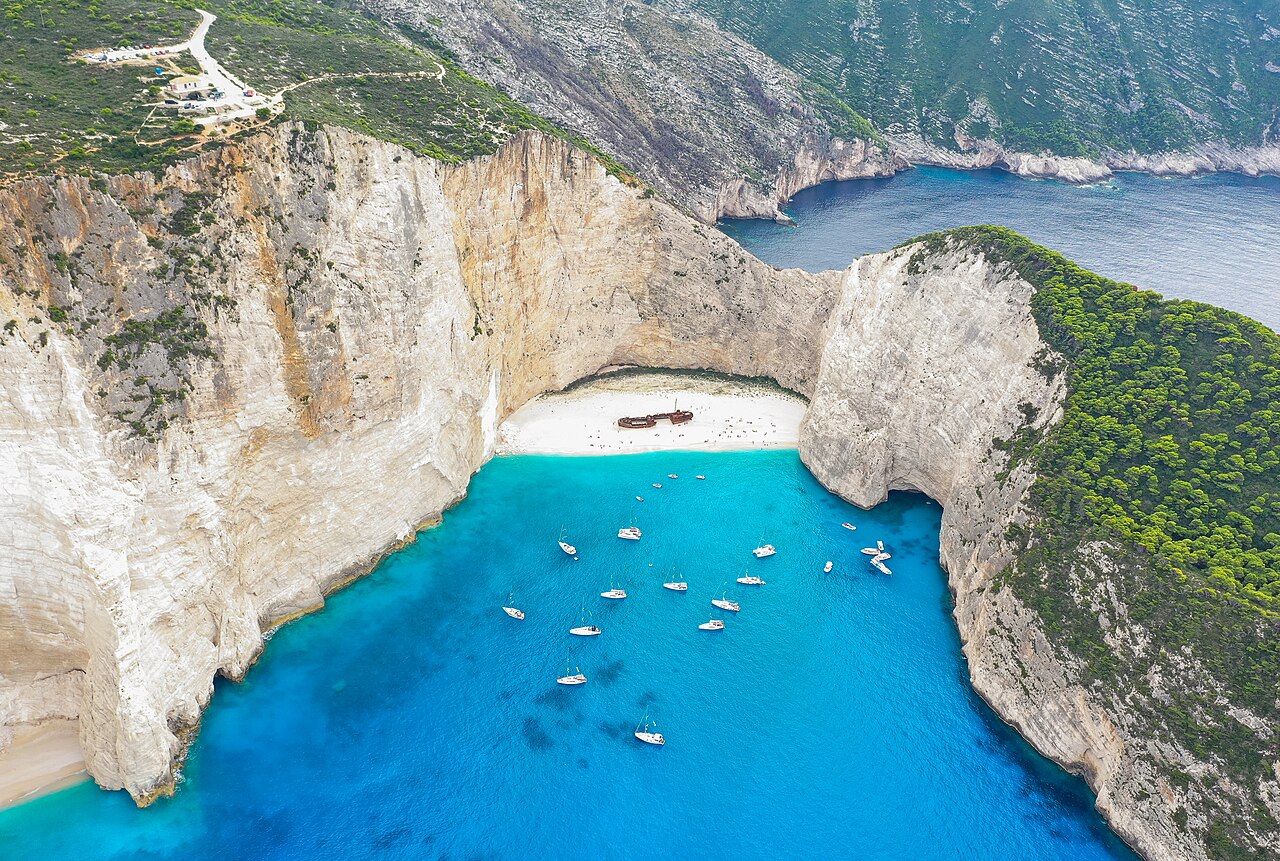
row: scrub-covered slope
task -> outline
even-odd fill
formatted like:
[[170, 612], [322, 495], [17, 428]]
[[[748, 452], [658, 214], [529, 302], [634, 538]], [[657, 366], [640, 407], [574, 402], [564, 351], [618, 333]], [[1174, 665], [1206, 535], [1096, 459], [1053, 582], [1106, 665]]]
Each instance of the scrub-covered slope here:
[[1251, 147], [1278, 140], [1280, 130], [1280, 6], [1263, 0], [1142, 0], [1122, 4], [1055, 0], [1000, 2], [836, 0], [686, 0], [800, 74], [832, 90], [889, 134], [918, 134], [932, 142], [950, 145], [956, 132], [976, 138], [993, 138], [1011, 151], [1036, 152], [1045, 149], [1064, 156], [1096, 155], [1101, 149], [1150, 153], [1187, 150], [1204, 141]]

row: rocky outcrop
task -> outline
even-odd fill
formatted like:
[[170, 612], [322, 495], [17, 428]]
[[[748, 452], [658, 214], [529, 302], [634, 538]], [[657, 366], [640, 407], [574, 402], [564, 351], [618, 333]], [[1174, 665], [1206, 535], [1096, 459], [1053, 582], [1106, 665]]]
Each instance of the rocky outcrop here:
[[780, 208], [796, 191], [825, 180], [890, 175], [896, 164], [882, 145], [868, 142], [872, 129], [832, 96], [803, 82], [797, 75], [695, 11], [665, 3], [508, 0], [364, 0], [374, 13], [431, 34], [461, 59], [468, 70], [498, 86], [539, 113], [598, 144], [698, 219], [711, 224], [722, 216], [779, 218]]
[[170, 786], [184, 728], [196, 725], [217, 673], [238, 679], [254, 660], [270, 627], [321, 604], [325, 593], [369, 565], [464, 493], [469, 478], [492, 452], [499, 420], [533, 396], [617, 363], [721, 367], [807, 389], [818, 372], [812, 345], [834, 300], [835, 278], [769, 269], [724, 237], [612, 178], [586, 154], [534, 133], [515, 138], [495, 156], [451, 167], [342, 131], [309, 132], [292, 125], [177, 166], [162, 176], [27, 181], [0, 193], [0, 321], [11, 320], [0, 332], [0, 485], [0, 724], [76, 718], [88, 770], [103, 787], [125, 788], [141, 801]]
[[1214, 143], [1200, 144], [1184, 152], [1150, 153], [1106, 151], [1097, 159], [1009, 151], [994, 140], [973, 138], [958, 134], [956, 138], [957, 150], [926, 141], [917, 135], [897, 135], [890, 138], [893, 157], [906, 162], [969, 170], [974, 169], [998, 168], [1026, 178], [1053, 179], [1082, 184], [1102, 181], [1121, 171], [1139, 172], [1164, 177], [1189, 177], [1218, 172], [1233, 172], [1249, 176], [1280, 175], [1280, 144], [1248, 147]]

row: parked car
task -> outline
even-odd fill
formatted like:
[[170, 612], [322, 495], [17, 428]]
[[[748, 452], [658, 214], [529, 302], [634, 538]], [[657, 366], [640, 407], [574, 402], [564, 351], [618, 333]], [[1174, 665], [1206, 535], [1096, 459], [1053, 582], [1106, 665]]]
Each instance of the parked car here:
[[178, 105], [180, 104], [179, 100], [167, 98], [163, 101], [165, 105]]

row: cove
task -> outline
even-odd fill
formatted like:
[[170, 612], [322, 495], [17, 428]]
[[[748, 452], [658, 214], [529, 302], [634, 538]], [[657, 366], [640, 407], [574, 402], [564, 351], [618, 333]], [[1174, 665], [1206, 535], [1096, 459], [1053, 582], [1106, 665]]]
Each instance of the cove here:
[[[1136, 857], [1107, 830], [1083, 784], [1035, 754], [970, 691], [937, 552], [940, 508], [919, 494], [897, 494], [868, 513], [847, 505], [818, 485], [792, 449], [728, 453], [675, 452], [595, 458], [521, 456], [490, 461], [442, 523], [331, 599], [324, 610], [281, 628], [243, 685], [219, 682], [176, 796], [139, 811], [127, 796], [81, 785], [0, 813], [0, 857], [7, 859], [440, 858], [631, 858], [1125, 859]], [[697, 631], [723, 589], [743, 603], [718, 634]], [[880, 538], [893, 551], [892, 578], [872, 573], [858, 550]], [[630, 732], [646, 710], [669, 738], [663, 750], [635, 743]], [[585, 641], [567, 634], [585, 603], [605, 634]], [[569, 658], [590, 680], [581, 688], [556, 687]], [[686, 595], [661, 589], [674, 565], [691, 585]], [[733, 583], [747, 564], [769, 584], [756, 590]], [[511, 591], [528, 618], [516, 623], [498, 609]], [[576, 563], [554, 545], [563, 525], [580, 553]], [[622, 603], [598, 598], [612, 578], [630, 594]], [[764, 535], [780, 552], [758, 562], [749, 553]], [[614, 537], [633, 518], [645, 533], [639, 544]]]
[[857, 255], [885, 250], [925, 232], [982, 223], [1007, 226], [1100, 274], [1174, 297], [1199, 300], [1243, 313], [1280, 330], [1280, 178], [1218, 174], [1195, 179], [1161, 179], [1139, 174], [1119, 174], [1103, 185], [1080, 187], [1056, 181], [1029, 181], [998, 170], [967, 171], [922, 167], [885, 178], [824, 184], [798, 193], [786, 210], [800, 225], [789, 228], [772, 222], [729, 220], [721, 228], [760, 258], [780, 267], [798, 267], [814, 271], [845, 268]]

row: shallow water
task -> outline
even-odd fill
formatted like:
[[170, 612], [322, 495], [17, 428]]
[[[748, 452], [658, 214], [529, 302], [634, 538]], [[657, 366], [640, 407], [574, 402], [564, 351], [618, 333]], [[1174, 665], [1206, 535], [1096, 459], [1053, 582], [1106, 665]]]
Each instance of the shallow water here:
[[861, 254], [885, 250], [928, 231], [989, 222], [1010, 227], [1099, 273], [1174, 297], [1196, 299], [1245, 313], [1275, 329], [1280, 329], [1280, 177], [1249, 178], [1225, 173], [1192, 180], [1121, 174], [1105, 185], [1079, 187], [1055, 181], [1027, 181], [1002, 171], [962, 171], [924, 167], [888, 178], [826, 184], [797, 194], [787, 210], [800, 224], [795, 229], [763, 221], [725, 221], [723, 229], [758, 256], [774, 265], [819, 270], [844, 267]]
[[[937, 553], [940, 507], [919, 495], [898, 494], [866, 513], [823, 491], [791, 450], [735, 453], [669, 453], [603, 458], [518, 457], [490, 462], [441, 525], [330, 600], [326, 610], [282, 628], [243, 685], [219, 684], [177, 796], [139, 812], [126, 796], [83, 785], [0, 814], [0, 857], [7, 859], [444, 858], [641, 858], [1134, 859], [1096, 816], [1084, 785], [1033, 753], [970, 692]], [[723, 588], [744, 607], [719, 634], [697, 631]], [[857, 549], [880, 537], [892, 549], [892, 578], [872, 573]], [[646, 709], [670, 740], [662, 750], [639, 744], [630, 734]], [[604, 634], [589, 641], [567, 635], [585, 598]], [[555, 686], [569, 656], [590, 678], [580, 689]], [[686, 595], [661, 589], [674, 564], [691, 584]], [[732, 582], [748, 563], [769, 585], [754, 589]], [[563, 524], [582, 557], [571, 561], [554, 544]], [[513, 589], [526, 621], [509, 620], [498, 607]], [[638, 544], [613, 537], [633, 517], [646, 534]], [[631, 594], [623, 603], [598, 598], [613, 577]], [[756, 563], [749, 553], [763, 534], [780, 552]]]

